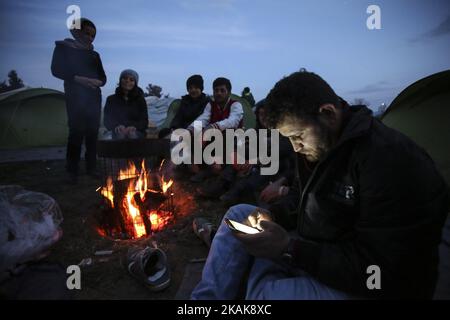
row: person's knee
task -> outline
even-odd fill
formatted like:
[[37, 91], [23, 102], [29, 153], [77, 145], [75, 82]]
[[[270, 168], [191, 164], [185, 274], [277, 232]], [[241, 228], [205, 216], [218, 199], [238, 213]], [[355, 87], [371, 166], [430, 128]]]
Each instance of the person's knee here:
[[255, 210], [256, 207], [252, 205], [244, 204], [241, 204], [230, 207], [224, 217], [234, 220], [239, 221], [239, 222], [245, 220], [251, 212]]

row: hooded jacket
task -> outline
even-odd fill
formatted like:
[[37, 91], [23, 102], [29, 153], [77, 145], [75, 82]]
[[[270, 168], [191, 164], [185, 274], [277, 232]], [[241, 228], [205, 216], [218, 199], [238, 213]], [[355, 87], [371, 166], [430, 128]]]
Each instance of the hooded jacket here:
[[101, 110], [101, 92], [100, 88], [93, 89], [84, 86], [73, 80], [75, 75], [97, 79], [102, 81], [102, 87], [107, 80], [100, 56], [95, 50], [79, 48], [76, 41], [72, 39], [66, 39], [62, 41], [56, 41], [51, 64], [51, 71], [54, 76], [64, 81], [64, 88], [69, 127], [78, 128], [86, 126], [86, 119], [91, 119], [95, 126], [99, 125]]
[[[106, 82], [106, 76], [100, 56], [96, 51], [87, 49], [77, 48], [75, 44], [77, 41], [70, 39], [66, 39], [62, 41], [56, 41], [52, 59], [51, 70], [53, 75], [58, 78], [65, 81], [65, 84], [76, 85], [86, 88], [74, 82], [74, 76], [77, 75], [97, 79], [103, 82], [103, 86]], [[85, 88], [92, 91], [96, 89]]]

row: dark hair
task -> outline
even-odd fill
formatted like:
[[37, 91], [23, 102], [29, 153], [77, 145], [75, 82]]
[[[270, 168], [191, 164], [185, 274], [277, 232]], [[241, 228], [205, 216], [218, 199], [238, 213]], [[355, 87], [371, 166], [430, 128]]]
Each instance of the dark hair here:
[[215, 79], [213, 83], [213, 89], [219, 86], [225, 85], [228, 91], [231, 93], [231, 89], [232, 89], [231, 83], [229, 79], [222, 77], [218, 77], [220, 78]]
[[263, 108], [265, 112], [266, 111], [265, 104], [266, 99], [263, 99], [255, 104], [255, 111], [254, 111], [256, 118], [256, 128], [264, 128], [264, 125], [261, 123], [260, 118], [260, 112]]
[[328, 83], [315, 73], [309, 72], [303, 70], [294, 73], [278, 81], [265, 100], [265, 109], [267, 122], [270, 128], [275, 128], [282, 119], [287, 115], [292, 115], [303, 119], [314, 120], [318, 114], [320, 106], [327, 103], [331, 103], [338, 108], [340, 107], [340, 102], [338, 97]]
[[250, 88], [249, 87], [245, 87], [243, 90], [244, 93], [246, 93], [250, 92]]
[[84, 27], [88, 26], [93, 28], [96, 32], [96, 27], [94, 23], [90, 20], [86, 18], [81, 18], [80, 20], [80, 24], [81, 30], [85, 28]]
[[203, 79], [201, 75], [195, 74], [197, 75], [193, 75], [187, 79], [186, 84], [187, 91], [188, 89], [189, 91], [189, 87], [192, 86], [199, 88], [202, 92], [204, 88], [204, 83]]

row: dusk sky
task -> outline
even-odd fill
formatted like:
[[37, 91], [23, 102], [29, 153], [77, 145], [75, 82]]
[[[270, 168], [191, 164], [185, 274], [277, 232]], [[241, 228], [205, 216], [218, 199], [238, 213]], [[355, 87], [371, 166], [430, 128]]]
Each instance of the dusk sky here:
[[[175, 97], [185, 94], [185, 81], [191, 74], [202, 74], [205, 80], [205, 92], [212, 93], [211, 84], [216, 77], [225, 76], [231, 80], [234, 93], [240, 93], [245, 86], [250, 86], [257, 101], [262, 99], [279, 79], [303, 67], [320, 75], [331, 84], [337, 93], [349, 102], [356, 98], [365, 98], [375, 111], [382, 102], [389, 104], [403, 88], [422, 77], [450, 68], [450, 1], [446, 0], [375, 0], [371, 1], [357, 0], [202, 0], [48, 1], [0, 0], [0, 80], [6, 80], [8, 71], [15, 68], [27, 86], [63, 89], [62, 81], [51, 76], [50, 67], [54, 41], [71, 36], [65, 22], [69, 16], [65, 9], [70, 5], [79, 5], [82, 15], [92, 20], [97, 25], [97, 35], [94, 45], [102, 58], [108, 81], [102, 91], [104, 98], [114, 92], [121, 69], [134, 68], [140, 75], [140, 86], [144, 88], [149, 82], [163, 87], [163, 92]], [[381, 30], [369, 30], [365, 23], [370, 14], [366, 12], [368, 5], [378, 5], [381, 10]]]

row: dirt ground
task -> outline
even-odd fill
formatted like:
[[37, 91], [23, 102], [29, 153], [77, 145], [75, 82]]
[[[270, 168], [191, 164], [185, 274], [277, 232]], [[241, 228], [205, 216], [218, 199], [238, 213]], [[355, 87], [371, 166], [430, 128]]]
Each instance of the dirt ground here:
[[[66, 183], [67, 178], [64, 168], [64, 161], [59, 160], [52, 161], [38, 161], [7, 163], [0, 164], [0, 185], [19, 185], [30, 191], [42, 192], [54, 198], [58, 203], [62, 211], [64, 220], [62, 224], [64, 236], [53, 248], [47, 260], [60, 263], [64, 268], [70, 265], [79, 264], [82, 259], [93, 258], [93, 265], [82, 267], [81, 290], [75, 290], [74, 299], [174, 299], [184, 274], [186, 266], [191, 259], [205, 258], [208, 252], [205, 244], [192, 232], [192, 219], [197, 216], [208, 217], [215, 223], [219, 222], [226, 210], [218, 201], [209, 201], [202, 199], [196, 199], [192, 194], [192, 190], [197, 186], [183, 180], [176, 181], [174, 192], [178, 199], [174, 202], [181, 205], [177, 208], [178, 216], [175, 223], [171, 225], [166, 229], [147, 238], [135, 240], [114, 240], [101, 237], [96, 230], [96, 217], [101, 209], [102, 197], [95, 191], [100, 185], [100, 181], [93, 179], [86, 175], [80, 176], [78, 185], [71, 185]], [[171, 285], [163, 291], [154, 293], [131, 277], [121, 265], [121, 258], [130, 246], [151, 246], [153, 241], [167, 253], [171, 274]], [[106, 256], [94, 256], [96, 250], [113, 250], [113, 254]]]

